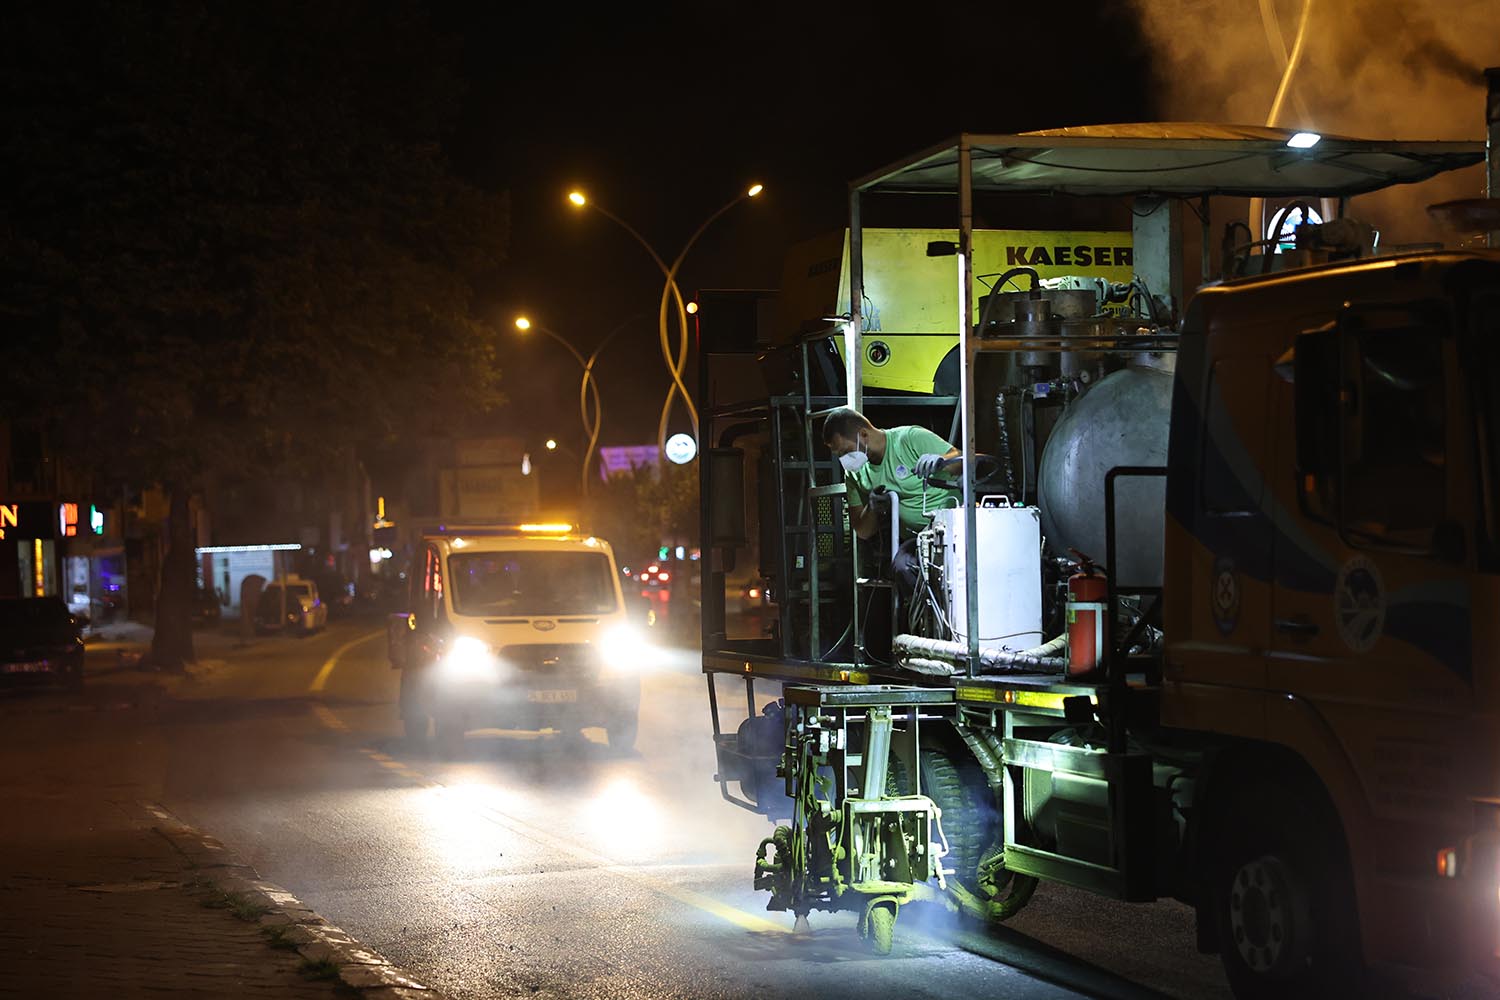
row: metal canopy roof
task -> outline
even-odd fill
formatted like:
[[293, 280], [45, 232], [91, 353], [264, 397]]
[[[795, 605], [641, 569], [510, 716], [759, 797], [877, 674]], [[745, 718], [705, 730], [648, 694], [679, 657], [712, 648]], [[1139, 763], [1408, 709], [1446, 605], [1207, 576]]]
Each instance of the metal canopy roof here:
[[1484, 162], [1484, 142], [1374, 141], [1326, 135], [1311, 149], [1291, 149], [1286, 142], [1297, 130], [1202, 123], [1142, 123], [1065, 128], [1012, 135], [964, 135], [853, 182], [854, 190], [870, 193], [945, 193], [959, 190], [959, 141], [966, 140], [972, 149], [972, 187], [975, 192], [1034, 193], [1110, 196], [1144, 194], [1181, 196], [1226, 195], [1247, 197], [1306, 196], [1331, 197], [1357, 195], [1393, 185], [1424, 180], [1442, 172]]

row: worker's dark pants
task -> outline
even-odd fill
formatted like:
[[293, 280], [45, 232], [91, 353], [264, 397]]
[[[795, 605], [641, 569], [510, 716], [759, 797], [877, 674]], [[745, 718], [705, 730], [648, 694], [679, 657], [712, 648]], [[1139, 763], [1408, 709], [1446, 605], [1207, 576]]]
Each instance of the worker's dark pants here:
[[900, 544], [892, 560], [891, 573], [897, 584], [903, 610], [909, 609], [914, 592], [920, 568], [916, 547], [917, 539], [913, 536]]
[[893, 635], [905, 631], [905, 624], [919, 574], [920, 566], [916, 550], [916, 537], [905, 540], [898, 548], [889, 566], [889, 574], [895, 583], [899, 599], [898, 619], [896, 623], [891, 622], [890, 603], [884, 590], [871, 590], [867, 592], [868, 603], [861, 608], [865, 648], [881, 660], [889, 660]]

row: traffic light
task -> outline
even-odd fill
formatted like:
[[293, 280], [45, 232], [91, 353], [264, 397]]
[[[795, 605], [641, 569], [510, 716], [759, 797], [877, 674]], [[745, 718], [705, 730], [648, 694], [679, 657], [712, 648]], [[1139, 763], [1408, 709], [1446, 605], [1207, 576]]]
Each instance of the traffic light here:
[[670, 550], [668, 546], [660, 546], [658, 555], [660, 560], [665, 560], [669, 558]]

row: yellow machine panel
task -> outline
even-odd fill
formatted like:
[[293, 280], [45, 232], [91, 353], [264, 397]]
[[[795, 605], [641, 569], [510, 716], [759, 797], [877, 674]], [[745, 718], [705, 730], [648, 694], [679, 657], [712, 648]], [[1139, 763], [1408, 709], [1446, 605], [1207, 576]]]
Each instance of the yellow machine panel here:
[[[927, 257], [929, 242], [958, 240], [956, 229], [864, 229], [863, 233], [864, 337], [863, 383], [869, 388], [931, 393], [937, 366], [956, 343], [957, 267], [955, 256]], [[978, 230], [974, 231], [974, 298], [987, 294], [997, 275], [1016, 266], [1034, 267], [1041, 278], [1090, 277], [1128, 284], [1133, 278], [1133, 246], [1130, 232], [1098, 231]], [[846, 230], [839, 245], [835, 235], [801, 243], [789, 254], [783, 281], [783, 325], [788, 332], [816, 327], [824, 318], [850, 313], [849, 238]]]

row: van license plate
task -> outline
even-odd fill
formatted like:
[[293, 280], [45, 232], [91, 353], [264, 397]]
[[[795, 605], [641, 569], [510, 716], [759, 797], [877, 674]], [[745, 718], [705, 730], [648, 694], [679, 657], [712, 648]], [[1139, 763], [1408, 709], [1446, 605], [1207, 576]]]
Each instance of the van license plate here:
[[8, 673], [34, 673], [49, 672], [51, 668], [50, 661], [42, 661], [20, 662], [7, 663], [0, 667], [0, 671]]
[[528, 697], [531, 702], [542, 703], [572, 703], [577, 701], [577, 690], [532, 690], [528, 692]]

